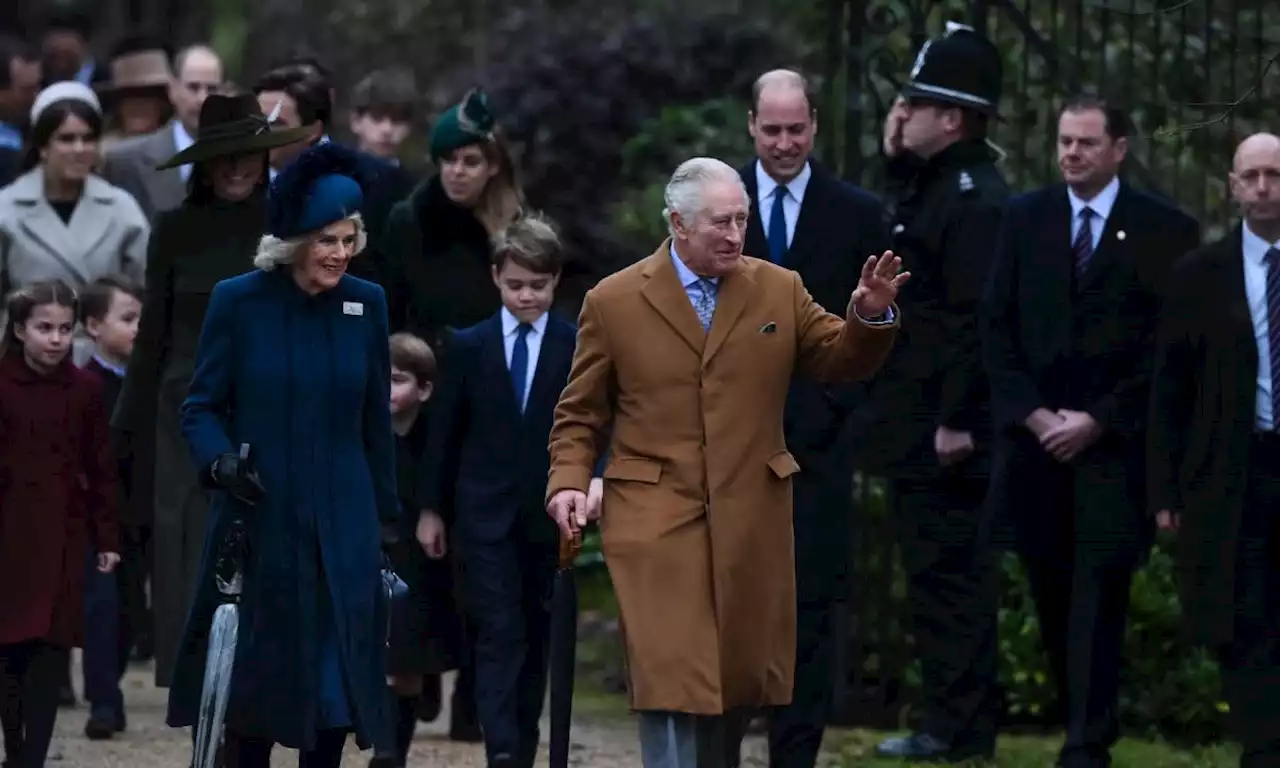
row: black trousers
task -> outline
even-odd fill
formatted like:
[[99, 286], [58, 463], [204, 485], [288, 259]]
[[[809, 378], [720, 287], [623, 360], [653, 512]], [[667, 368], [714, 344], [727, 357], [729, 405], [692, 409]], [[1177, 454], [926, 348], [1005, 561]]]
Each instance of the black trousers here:
[[1223, 686], [1230, 709], [1233, 734], [1242, 746], [1240, 768], [1274, 768], [1280, 765], [1280, 529], [1280, 438], [1256, 439], [1249, 469], [1247, 490], [1236, 548], [1235, 613], [1232, 643], [1218, 649]]
[[894, 481], [895, 519], [907, 583], [908, 612], [917, 655], [922, 667], [920, 730], [956, 748], [986, 750], [994, 745], [999, 707], [997, 688], [999, 571], [996, 567], [996, 553], [990, 542], [990, 520], [985, 503], [987, 479], [947, 473], [932, 479], [899, 479]]
[[789, 706], [775, 708], [769, 715], [769, 758], [771, 768], [814, 768], [822, 742], [833, 685], [831, 674], [834, 639], [831, 635], [834, 601], [802, 601], [797, 606], [797, 650], [792, 702]]
[[59, 688], [69, 660], [69, 650], [39, 639], [15, 644], [0, 645], [0, 714], [3, 724], [6, 761], [18, 768], [43, 768], [48, 753], [58, 709]]
[[[224, 748], [224, 768], [270, 768], [271, 756], [275, 743], [267, 739], [249, 738], [240, 736], [228, 731], [226, 737]], [[314, 749], [299, 752], [298, 764], [299, 768], [340, 768], [343, 751], [348, 734], [346, 729], [328, 729], [317, 732], [317, 742]]]
[[522, 766], [532, 768], [539, 739], [539, 723], [546, 694], [549, 655], [550, 595], [558, 559], [557, 544], [532, 541], [515, 531], [506, 538], [495, 542], [460, 541], [456, 549], [462, 569], [464, 600], [470, 623], [476, 632], [474, 645], [476, 706], [489, 760], [505, 754]]

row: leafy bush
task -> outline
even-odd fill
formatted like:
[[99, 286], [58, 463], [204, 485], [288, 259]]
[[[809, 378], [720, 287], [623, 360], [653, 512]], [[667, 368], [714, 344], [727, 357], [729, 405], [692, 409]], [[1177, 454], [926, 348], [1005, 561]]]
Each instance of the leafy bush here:
[[736, 165], [753, 156], [752, 142], [746, 128], [748, 101], [720, 98], [693, 105], [664, 107], [657, 116], [644, 123], [639, 132], [622, 146], [623, 194], [613, 207], [611, 218], [616, 235], [628, 242], [657, 245], [668, 233], [662, 216], [664, 187], [675, 167], [684, 160], [698, 156], [715, 157]]

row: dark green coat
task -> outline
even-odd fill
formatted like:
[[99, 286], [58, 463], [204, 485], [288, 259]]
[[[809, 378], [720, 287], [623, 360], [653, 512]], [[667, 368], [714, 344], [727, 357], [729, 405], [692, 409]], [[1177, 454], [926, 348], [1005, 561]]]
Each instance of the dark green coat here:
[[196, 578], [204, 542], [208, 503], [207, 493], [199, 486], [179, 424], [179, 413], [193, 371], [196, 348], [212, 289], [217, 282], [248, 271], [264, 227], [265, 207], [260, 199], [238, 204], [184, 205], [158, 215], [149, 245], [144, 306], [133, 356], [112, 420], [113, 427], [126, 436], [135, 453], [135, 517], [153, 522], [154, 567], [152, 585], [157, 686], [168, 687]]

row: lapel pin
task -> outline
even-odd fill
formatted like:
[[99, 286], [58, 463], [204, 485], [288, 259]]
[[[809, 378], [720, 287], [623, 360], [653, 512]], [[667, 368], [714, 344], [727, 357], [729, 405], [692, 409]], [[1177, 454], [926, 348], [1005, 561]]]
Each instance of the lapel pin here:
[[343, 302], [343, 315], [362, 316], [363, 314], [363, 304], [359, 302], [351, 302]]
[[763, 325], [760, 329], [760, 333], [765, 334], [771, 334], [776, 332], [777, 328], [775, 322], [770, 322]]
[[1123, 230], [1119, 230], [1116, 236], [1118, 240], [1122, 241], [1126, 239], [1126, 234]]

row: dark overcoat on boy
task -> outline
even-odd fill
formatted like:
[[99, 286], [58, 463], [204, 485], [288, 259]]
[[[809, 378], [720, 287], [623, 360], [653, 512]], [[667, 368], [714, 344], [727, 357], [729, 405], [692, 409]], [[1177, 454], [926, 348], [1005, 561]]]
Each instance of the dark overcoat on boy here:
[[[1026, 565], [1068, 729], [1059, 763], [1066, 768], [1100, 764], [1118, 735], [1117, 693], [1131, 576], [1150, 548], [1153, 527], [1144, 500], [1144, 437], [1153, 353], [1161, 299], [1173, 264], [1200, 242], [1198, 222], [1173, 206], [1115, 179], [1088, 203], [1093, 228], [1101, 227], [1086, 262], [1072, 249], [1085, 203], [1074, 201], [1061, 183], [1014, 197], [1007, 206], [987, 300], [983, 333], [996, 438], [989, 502], [999, 521], [1012, 523], [1015, 547]], [[1051, 457], [1023, 422], [1038, 408], [1087, 411], [1103, 429], [1100, 438], [1066, 466]]]
[[[822, 383], [797, 374], [788, 393], [784, 424], [786, 444], [802, 469], [793, 483], [797, 608], [797, 662], [793, 703], [771, 715], [770, 750], [778, 766], [813, 766], [822, 738], [833, 683], [830, 671], [835, 645], [833, 607], [848, 598], [847, 570], [852, 554], [852, 459], [849, 415], [866, 385]], [[788, 192], [801, 203], [791, 239], [779, 264], [800, 274], [801, 282], [819, 305], [838, 312], [857, 286], [866, 256], [882, 254], [890, 245], [883, 204], [871, 194], [840, 179], [811, 159], [807, 170], [787, 184]], [[773, 184], [762, 200], [758, 159], [739, 169], [753, 206], [743, 252], [765, 256], [772, 252], [764, 229], [761, 208], [771, 204]]]
[[490, 759], [505, 752], [516, 760], [516, 766], [532, 767], [538, 741], [538, 723], [545, 694], [549, 626], [548, 597], [558, 555], [558, 528], [546, 514], [543, 498], [549, 467], [548, 440], [558, 398], [567, 380], [575, 346], [575, 327], [549, 312], [533, 324], [530, 334], [540, 338], [530, 381], [519, 381], [526, 397], [522, 407], [506, 350], [508, 336], [515, 345], [527, 341], [517, 329], [518, 321], [504, 309], [481, 323], [454, 333], [449, 344], [449, 365], [444, 374], [435, 414], [425, 505], [431, 509], [449, 508], [439, 500], [452, 497], [452, 544], [460, 560], [463, 604], [476, 628], [476, 698]]

